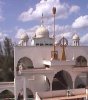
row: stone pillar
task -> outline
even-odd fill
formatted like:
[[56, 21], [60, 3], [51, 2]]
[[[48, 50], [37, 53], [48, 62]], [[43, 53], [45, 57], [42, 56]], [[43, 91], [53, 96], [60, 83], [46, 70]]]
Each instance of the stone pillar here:
[[17, 100], [17, 92], [16, 89], [17, 91], [16, 87], [17, 89], [16, 82], [16, 76], [14, 79], [14, 96], [15, 100]]
[[27, 78], [23, 77], [23, 97], [24, 99], [22, 100], [27, 100], [26, 93], [26, 79]]
[[73, 89], [75, 89], [75, 80], [73, 80]]
[[50, 91], [52, 91], [52, 76], [49, 77], [50, 87]]
[[86, 85], [88, 88], [88, 73], [86, 73]]
[[52, 82], [50, 82], [50, 91], [52, 91]]
[[75, 82], [77, 75], [75, 74], [72, 78], [73, 85], [73, 89], [75, 89]]

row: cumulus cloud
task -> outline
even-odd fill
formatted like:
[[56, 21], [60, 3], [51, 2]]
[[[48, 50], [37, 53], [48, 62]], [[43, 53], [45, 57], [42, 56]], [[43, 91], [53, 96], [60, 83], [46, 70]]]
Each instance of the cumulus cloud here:
[[81, 43], [86, 44], [88, 44], [88, 33], [87, 33], [81, 37], [81, 40], [80, 38]]
[[3, 41], [5, 37], [8, 37], [8, 35], [1, 32], [0, 33], [0, 41]]
[[[70, 35], [71, 36], [70, 34], [75, 32], [75, 28], [74, 30], [71, 26], [67, 25], [59, 26], [60, 25], [55, 25], [55, 27], [56, 35], [61, 34], [65, 33], [64, 34], [66, 33]], [[53, 25], [49, 25], [47, 26], [48, 28], [50, 33], [53, 34]], [[66, 36], [66, 35], [65, 34], [65, 36]]]
[[81, 16], [76, 19], [75, 20], [72, 25], [73, 28], [84, 28], [88, 27], [88, 15], [84, 15], [86, 16]]
[[25, 29], [20, 28], [20, 29], [17, 30], [17, 33], [15, 37], [18, 38], [20, 38], [22, 34], [25, 34]]
[[61, 3], [60, 0], [50, 0], [44, 1], [46, 0], [40, 0], [40, 2], [35, 5], [35, 10], [34, 8], [30, 8], [26, 11], [22, 12], [19, 17], [19, 20], [24, 21], [22, 22], [33, 20], [40, 18], [42, 13], [45, 13], [43, 14], [47, 17], [46, 18], [52, 17], [52, 7], [55, 6], [57, 10], [57, 15], [56, 13], [57, 18], [67, 18], [71, 13], [75, 13], [76, 12], [80, 9], [79, 6], [76, 5], [70, 6], [66, 3]]
[[80, 7], [76, 5], [72, 5], [74, 6], [71, 6], [70, 11], [72, 14], [73, 12], [76, 13], [80, 10]]

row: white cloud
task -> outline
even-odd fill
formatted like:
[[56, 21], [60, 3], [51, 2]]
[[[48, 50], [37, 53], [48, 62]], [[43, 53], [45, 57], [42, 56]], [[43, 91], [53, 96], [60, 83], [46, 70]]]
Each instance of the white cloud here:
[[[63, 26], [55, 25], [55, 30], [56, 34], [61, 34], [65, 33], [63, 34], [68, 33], [74, 33], [75, 31], [76, 30], [71, 27], [72, 26], [66, 25]], [[51, 34], [53, 34], [53, 25], [49, 25], [47, 26]]]
[[74, 5], [70, 8], [70, 12], [73, 13], [73, 12], [76, 13], [80, 10], [80, 7], [76, 5]]
[[14, 37], [19, 38], [20, 38], [22, 34], [25, 34], [25, 30], [21, 28], [22, 29], [18, 29], [17, 32], [16, 36]]
[[73, 28], [84, 28], [88, 27], [88, 15], [84, 15], [86, 16], [81, 16], [76, 19], [75, 20], [72, 25]]
[[9, 36], [8, 35], [1, 32], [0, 33], [0, 41], [3, 41], [5, 37]]
[[81, 43], [86, 44], [88, 44], [88, 33], [87, 33], [81, 37], [81, 40], [80, 38]]
[[61, 3], [60, 0], [50, 0], [44, 1], [46, 0], [41, 0], [40, 2], [35, 5], [35, 10], [34, 8], [30, 8], [26, 11], [22, 12], [20, 16], [19, 15], [19, 20], [24, 21], [22, 22], [33, 20], [40, 18], [42, 13], [46, 16], [46, 18], [52, 17], [52, 7], [55, 6], [57, 10], [57, 15], [56, 13], [58, 19], [59, 18], [67, 18], [69, 14], [73, 13], [78, 11], [79, 7], [77, 5], [71, 6], [70, 6], [66, 3]]

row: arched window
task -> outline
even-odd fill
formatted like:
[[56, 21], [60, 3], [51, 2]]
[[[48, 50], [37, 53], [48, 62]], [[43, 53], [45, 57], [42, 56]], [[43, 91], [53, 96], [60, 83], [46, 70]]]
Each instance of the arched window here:
[[34, 68], [33, 65], [33, 64], [32, 60], [26, 57], [21, 58], [18, 62], [17, 66], [18, 68], [21, 64], [22, 68], [23, 69]]
[[1, 99], [5, 100], [3, 99], [8, 98], [8, 99], [11, 98], [9, 99], [14, 98], [14, 94], [10, 91], [9, 90], [5, 90], [1, 92], [0, 95], [0, 99]]
[[87, 61], [85, 57], [81, 56], [79, 56], [78, 58], [77, 56], [76, 62], [76, 66], [85, 66], [83, 67], [87, 66]]

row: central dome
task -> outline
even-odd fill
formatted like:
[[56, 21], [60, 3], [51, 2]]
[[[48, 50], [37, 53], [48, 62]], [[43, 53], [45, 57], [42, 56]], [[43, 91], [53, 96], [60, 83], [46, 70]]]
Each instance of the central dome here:
[[42, 24], [36, 31], [36, 38], [45, 38], [49, 37], [49, 33], [48, 29], [46, 29]]

